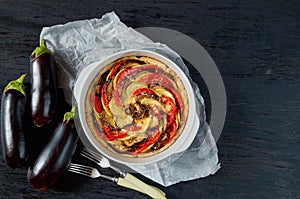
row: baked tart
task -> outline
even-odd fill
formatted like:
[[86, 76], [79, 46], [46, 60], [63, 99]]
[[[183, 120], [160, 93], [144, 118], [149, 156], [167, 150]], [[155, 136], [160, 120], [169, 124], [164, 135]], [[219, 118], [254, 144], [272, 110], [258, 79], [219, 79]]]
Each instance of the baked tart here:
[[156, 59], [144, 56], [127, 56], [113, 62], [102, 68], [93, 80], [88, 89], [85, 101], [87, 124], [96, 139], [108, 148], [118, 154], [129, 157], [147, 157], [158, 153], [166, 149], [175, 142], [182, 132], [185, 126], [189, 109], [187, 95], [186, 91], [182, 82], [175, 72], [169, 67]]

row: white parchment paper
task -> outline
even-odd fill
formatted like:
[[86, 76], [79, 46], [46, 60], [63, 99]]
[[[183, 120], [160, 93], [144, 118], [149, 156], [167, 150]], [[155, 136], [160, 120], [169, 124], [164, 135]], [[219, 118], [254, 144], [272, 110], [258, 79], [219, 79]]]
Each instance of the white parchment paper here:
[[[164, 44], [159, 43], [155, 43], [140, 33], [122, 23], [115, 12], [105, 14], [101, 19], [93, 19], [76, 21], [50, 27], [44, 27], [40, 35], [40, 39], [46, 39], [48, 48], [53, 52], [58, 65], [57, 74], [60, 87], [64, 89], [66, 99], [71, 105], [72, 101], [72, 93], [74, 84], [82, 69], [92, 63], [99, 61], [112, 54], [124, 50], [137, 49], [152, 50], [165, 56], [175, 62], [189, 76], [188, 69], [178, 54]], [[197, 110], [200, 120], [200, 124], [197, 135], [191, 146], [185, 151], [179, 154], [174, 154], [167, 158], [156, 163], [143, 166], [129, 166], [134, 170], [162, 185], [167, 186], [180, 182], [204, 177], [213, 174], [221, 167], [218, 158], [218, 150], [205, 116], [204, 102], [197, 84], [190, 79], [197, 98]]]

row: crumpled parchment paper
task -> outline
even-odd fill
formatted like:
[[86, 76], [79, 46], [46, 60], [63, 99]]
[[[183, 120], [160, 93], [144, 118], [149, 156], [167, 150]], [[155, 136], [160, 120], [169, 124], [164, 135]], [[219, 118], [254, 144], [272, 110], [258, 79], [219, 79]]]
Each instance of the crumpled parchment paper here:
[[[59, 86], [64, 89], [66, 99], [71, 105], [73, 87], [76, 80], [82, 69], [94, 62], [100, 61], [104, 58], [112, 54], [123, 50], [138, 49], [152, 50], [165, 56], [179, 65], [189, 78], [188, 69], [178, 54], [164, 44], [153, 42], [148, 38], [121, 22], [117, 15], [113, 12], [106, 14], [100, 19], [81, 20], [43, 28], [40, 35], [40, 39], [46, 39], [48, 48], [53, 52], [58, 66], [57, 73]], [[172, 155], [167, 158], [156, 163], [143, 166], [128, 166], [133, 170], [145, 176], [162, 185], [167, 186], [177, 183], [181, 181], [186, 181], [208, 176], [215, 173], [220, 167], [218, 159], [218, 150], [205, 116], [204, 102], [197, 84], [190, 80], [197, 96], [197, 112], [200, 119], [200, 124], [197, 135], [189, 148], [185, 151], [181, 153]]]

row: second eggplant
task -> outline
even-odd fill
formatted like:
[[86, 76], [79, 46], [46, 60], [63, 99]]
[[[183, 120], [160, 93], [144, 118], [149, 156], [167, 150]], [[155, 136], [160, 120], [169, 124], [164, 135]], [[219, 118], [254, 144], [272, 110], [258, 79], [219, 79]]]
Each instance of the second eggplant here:
[[54, 132], [47, 145], [43, 148], [41, 152], [35, 161], [33, 165], [30, 165], [27, 176], [29, 182], [32, 187], [38, 190], [45, 190], [52, 186], [59, 178], [65, 171], [76, 149], [78, 137], [73, 118], [75, 114], [75, 108], [72, 108], [71, 112], [68, 112], [65, 114], [63, 122], [59, 123]]
[[30, 77], [32, 89], [31, 87], [31, 97], [30, 108], [31, 118], [33, 122], [36, 126], [40, 127], [46, 124], [50, 123], [54, 115], [57, 104], [57, 86], [56, 69], [56, 65], [54, 57], [51, 51], [47, 48], [45, 40], [41, 40], [41, 45], [35, 49], [32, 53], [30, 57], [30, 72], [31, 76]]

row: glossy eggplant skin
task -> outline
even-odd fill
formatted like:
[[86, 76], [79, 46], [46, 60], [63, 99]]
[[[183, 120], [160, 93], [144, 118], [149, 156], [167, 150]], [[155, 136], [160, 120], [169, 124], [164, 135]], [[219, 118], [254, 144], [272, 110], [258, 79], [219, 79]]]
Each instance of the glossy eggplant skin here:
[[46, 124], [50, 123], [54, 115], [57, 104], [57, 86], [56, 69], [56, 65], [54, 57], [50, 51], [47, 48], [44, 40], [42, 40], [41, 46], [36, 48], [40, 48], [45, 49], [39, 54], [34, 51], [30, 58], [30, 70], [31, 94], [30, 110], [31, 118], [33, 122], [36, 126], [40, 127]]
[[3, 155], [6, 165], [11, 168], [17, 168], [21, 167], [25, 165], [27, 156], [26, 135], [25, 117], [26, 103], [26, 96], [17, 90], [11, 89], [4, 92], [2, 96], [1, 107], [1, 142]]
[[28, 181], [32, 187], [38, 190], [45, 190], [52, 186], [66, 170], [70, 161], [71, 161], [72, 156], [76, 149], [78, 138], [77, 132], [75, 128], [74, 121], [70, 120], [69, 122], [65, 123], [59, 123], [54, 132], [47, 145], [44, 147], [32, 166], [29, 167], [27, 175]]

